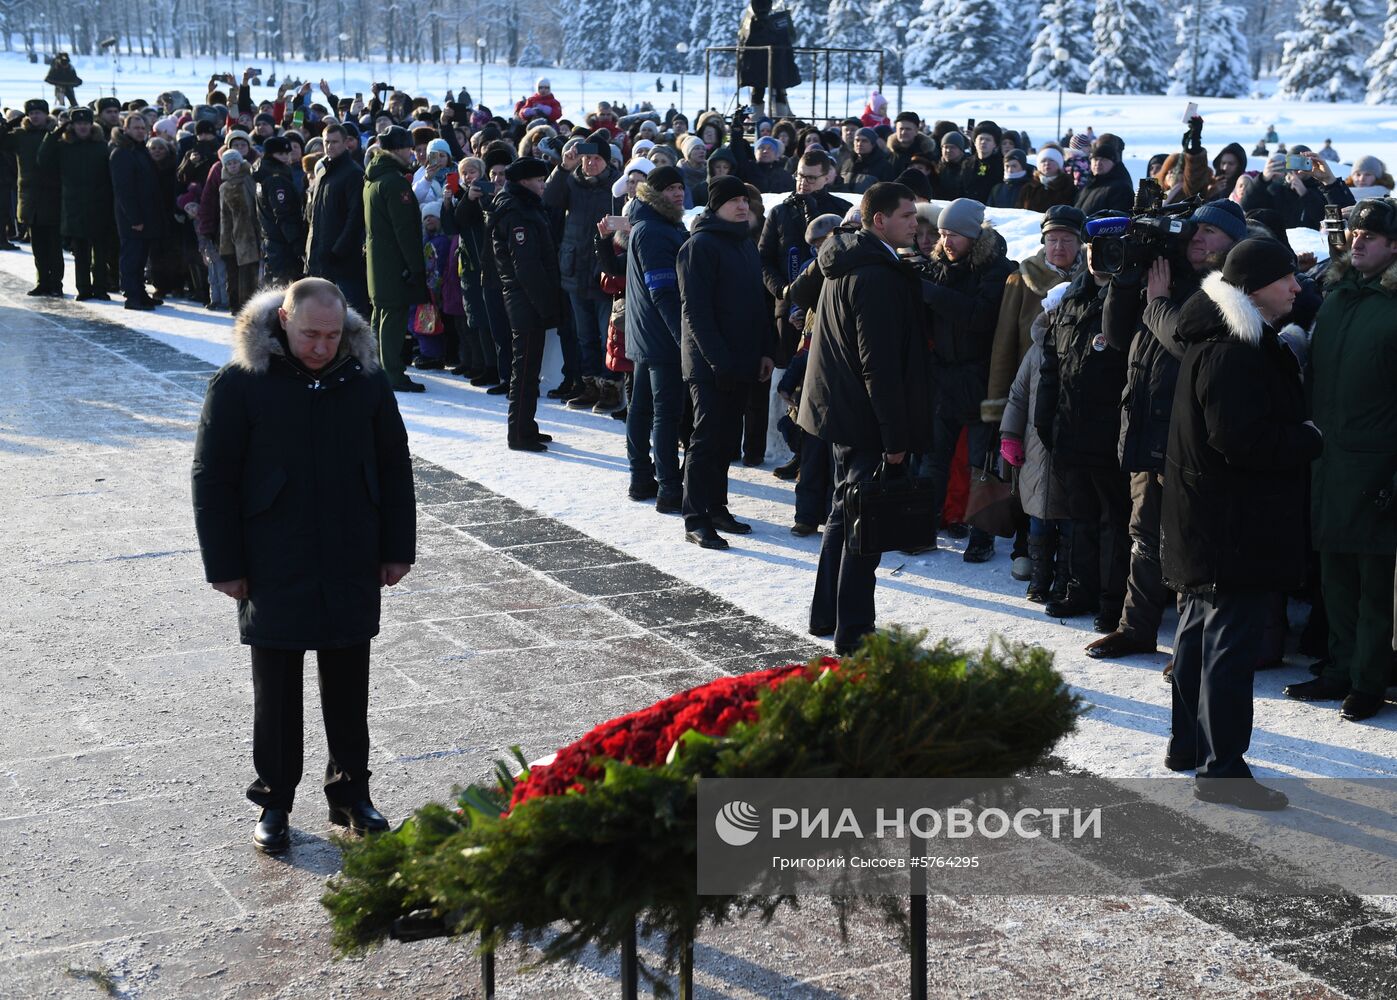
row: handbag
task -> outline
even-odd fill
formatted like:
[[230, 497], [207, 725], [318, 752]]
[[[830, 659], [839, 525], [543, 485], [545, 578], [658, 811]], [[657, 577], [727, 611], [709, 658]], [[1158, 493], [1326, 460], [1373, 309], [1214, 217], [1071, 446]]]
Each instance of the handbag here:
[[439, 311], [433, 303], [428, 302], [415, 305], [410, 312], [409, 332], [419, 335], [434, 335], [442, 333], [444, 329]]
[[1006, 482], [991, 468], [992, 457], [988, 452], [983, 468], [972, 474], [966, 509], [966, 522], [972, 526], [995, 536], [1008, 538], [1015, 535], [1021, 509], [1017, 492], [1017, 469], [1011, 476], [1010, 481]]
[[888, 463], [882, 462], [871, 481], [849, 484], [843, 498], [846, 525], [845, 546], [851, 555], [874, 555], [890, 551], [920, 549], [931, 545], [935, 540], [937, 521], [933, 487], [930, 479], [911, 476], [904, 463], [891, 468], [901, 471], [890, 473]]

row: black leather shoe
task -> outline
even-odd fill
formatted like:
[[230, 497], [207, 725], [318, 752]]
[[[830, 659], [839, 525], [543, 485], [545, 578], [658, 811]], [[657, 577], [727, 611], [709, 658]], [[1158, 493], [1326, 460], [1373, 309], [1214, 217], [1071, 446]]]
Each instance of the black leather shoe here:
[[546, 392], [546, 397], [550, 399], [561, 399], [566, 400], [571, 398], [577, 391], [576, 383], [571, 380], [566, 380], [558, 386]]
[[1283, 693], [1288, 697], [1304, 701], [1338, 701], [1346, 698], [1350, 692], [1349, 685], [1333, 681], [1321, 677], [1310, 681], [1296, 683], [1286, 686]]
[[989, 561], [993, 558], [995, 551], [993, 538], [973, 540], [967, 547], [963, 555], [963, 561], [967, 563], [984, 563]]
[[752, 525], [737, 521], [728, 511], [711, 516], [712, 525], [718, 531], [730, 534], [748, 534], [752, 532]]
[[806, 537], [818, 533], [819, 529], [818, 526], [807, 524], [800, 522], [795, 522], [789, 532], [796, 537]]
[[498, 396], [508, 394], [510, 387], [507, 383], [497, 383], [486, 389], [487, 394]]
[[798, 456], [785, 464], [777, 467], [772, 471], [775, 477], [784, 481], [794, 481], [798, 479], [800, 463]]
[[27, 296], [34, 297], [46, 296], [47, 292], [45, 288], [36, 286], [25, 293]]
[[483, 373], [470, 378], [469, 384], [475, 387], [490, 387], [499, 384], [499, 380], [497, 376], [487, 373]]
[[262, 812], [254, 830], [253, 841], [257, 850], [267, 854], [277, 854], [285, 851], [290, 847], [289, 824], [289, 811], [284, 809], [266, 808]]
[[508, 447], [510, 450], [530, 452], [546, 452], [548, 449], [546, 444], [540, 441], [534, 440], [517, 440], [508, 442]]
[[1173, 754], [1166, 754], [1164, 761], [1165, 767], [1171, 771], [1177, 772], [1192, 771], [1203, 765], [1203, 760], [1197, 757], [1177, 756]]
[[1196, 778], [1194, 790], [1194, 797], [1205, 802], [1234, 805], [1240, 808], [1259, 811], [1277, 811], [1285, 808], [1289, 805], [1288, 797], [1283, 793], [1262, 785], [1252, 778]]
[[655, 508], [658, 514], [674, 514], [681, 513], [683, 505], [682, 501], [682, 497], [670, 498], [661, 495], [657, 498]]
[[1110, 634], [1116, 631], [1121, 617], [1121, 608], [1116, 606], [1099, 610], [1093, 621], [1094, 630], [1104, 635]]
[[686, 531], [685, 537], [688, 542], [699, 545], [704, 548], [718, 550], [725, 550], [729, 548], [729, 543], [723, 538], [710, 525], [696, 530]]
[[1049, 601], [1045, 606], [1044, 611], [1047, 616], [1055, 618], [1072, 618], [1094, 613], [1098, 610], [1096, 602], [1084, 597], [1069, 595], [1062, 599]]
[[1116, 630], [1088, 644], [1085, 648], [1086, 655], [1091, 658], [1100, 659], [1116, 659], [1134, 655], [1145, 655], [1157, 653], [1157, 648], [1154, 643], [1139, 639], [1129, 633]]
[[533, 440], [546, 444], [553, 441], [553, 437], [546, 433], [540, 432], [535, 434]]
[[1344, 700], [1341, 707], [1341, 717], [1348, 721], [1363, 721], [1374, 716], [1384, 707], [1385, 699], [1382, 695], [1374, 695], [1353, 691]]
[[329, 806], [329, 822], [335, 825], [349, 827], [354, 833], [361, 834], [386, 831], [389, 827], [389, 821], [366, 799], [347, 806], [333, 805]]
[[659, 487], [657, 481], [651, 480], [647, 482], [632, 484], [628, 490], [628, 496], [632, 501], [643, 502], [654, 499], [659, 496]]
[[133, 310], [147, 311], [155, 309], [156, 305], [150, 299], [128, 299], [124, 302], [124, 309]]

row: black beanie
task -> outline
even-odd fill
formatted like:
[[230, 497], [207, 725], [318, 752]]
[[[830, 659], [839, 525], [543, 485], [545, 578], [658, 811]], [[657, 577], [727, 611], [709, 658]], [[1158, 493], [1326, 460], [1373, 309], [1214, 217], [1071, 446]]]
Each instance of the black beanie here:
[[551, 169], [545, 161], [532, 157], [523, 157], [509, 164], [505, 170], [505, 176], [508, 181], [516, 182], [533, 178], [541, 178], [546, 177], [551, 173]]
[[661, 166], [652, 170], [644, 179], [644, 183], [656, 192], [660, 192], [676, 184], [682, 185], [684, 181], [681, 172], [674, 166]]
[[1251, 238], [1238, 243], [1227, 255], [1222, 274], [1223, 280], [1249, 294], [1295, 272], [1295, 257], [1289, 249], [1274, 239], [1262, 238]]
[[710, 211], [715, 212], [725, 203], [736, 198], [746, 198], [748, 194], [746, 185], [741, 179], [734, 175], [726, 175], [709, 182], [707, 206]]
[[896, 182], [910, 189], [919, 201], [932, 201], [933, 193], [929, 178], [922, 171], [910, 168], [902, 172], [896, 179]]

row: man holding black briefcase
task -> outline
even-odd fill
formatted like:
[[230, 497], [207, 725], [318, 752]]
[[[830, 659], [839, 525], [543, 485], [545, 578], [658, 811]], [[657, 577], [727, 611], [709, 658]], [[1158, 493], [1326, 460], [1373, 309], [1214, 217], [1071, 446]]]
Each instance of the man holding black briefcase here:
[[800, 428], [833, 445], [834, 504], [825, 528], [810, 616], [810, 634], [834, 637], [836, 653], [850, 654], [875, 626], [875, 572], [882, 556], [846, 551], [845, 500], [851, 486], [873, 480], [881, 465], [904, 466], [908, 452], [925, 451], [929, 444], [930, 417], [925, 314], [919, 273], [896, 253], [914, 243], [917, 220], [912, 192], [903, 185], [885, 181], [868, 188], [861, 201], [862, 229], [837, 229], [826, 241], [816, 258], [825, 278], [818, 309], [820, 320], [813, 334], [798, 420]]

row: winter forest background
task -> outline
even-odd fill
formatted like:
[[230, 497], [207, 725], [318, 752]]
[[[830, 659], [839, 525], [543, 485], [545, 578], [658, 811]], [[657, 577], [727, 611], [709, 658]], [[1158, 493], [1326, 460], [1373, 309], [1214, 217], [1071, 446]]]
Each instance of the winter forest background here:
[[[1197, 0], [1167, 5], [1147, 0], [783, 0], [797, 27], [799, 45], [884, 50], [884, 85], [915, 84], [958, 90], [1030, 89], [1093, 94], [1183, 94], [1241, 98], [1263, 92], [1294, 100], [1397, 103], [1397, 0]], [[6, 51], [18, 46], [41, 57], [63, 49], [83, 57], [115, 48], [131, 56], [225, 56], [240, 66], [249, 59], [362, 60], [373, 54], [390, 62], [477, 62], [666, 74], [703, 73], [705, 46], [732, 46], [745, 0], [702, 0], [686, 18], [684, 6], [653, 0], [488, 0], [465, 7], [452, 0], [237, 0], [82, 0], [0, 0], [0, 31]], [[853, 72], [861, 84], [877, 73], [856, 63]]]

